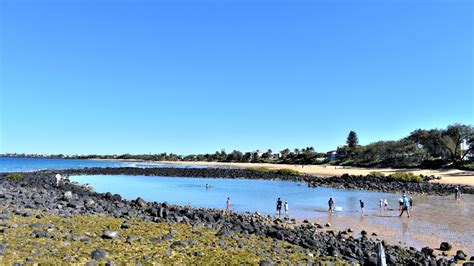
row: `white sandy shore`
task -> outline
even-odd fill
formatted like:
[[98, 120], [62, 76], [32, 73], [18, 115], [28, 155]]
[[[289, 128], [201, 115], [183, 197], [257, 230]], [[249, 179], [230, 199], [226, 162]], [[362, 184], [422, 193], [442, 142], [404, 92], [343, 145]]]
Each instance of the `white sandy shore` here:
[[441, 177], [441, 180], [436, 180], [435, 182], [450, 184], [458, 184], [474, 186], [474, 171], [456, 170], [458, 169], [438, 170], [414, 169], [402, 169], [380, 168], [369, 168], [347, 167], [323, 165], [306, 165], [303, 167], [300, 165], [278, 164], [254, 163], [231, 163], [209, 162], [186, 162], [182, 161], [178, 162], [172, 161], [159, 161], [158, 163], [201, 165], [207, 165], [214, 166], [247, 168], [256, 167], [264, 167], [272, 169], [282, 169], [284, 168], [297, 170], [301, 173], [311, 174], [321, 176], [339, 176], [345, 173], [357, 175], [366, 175], [373, 171], [378, 171], [387, 174], [398, 172], [411, 172], [415, 174], [432, 175]]

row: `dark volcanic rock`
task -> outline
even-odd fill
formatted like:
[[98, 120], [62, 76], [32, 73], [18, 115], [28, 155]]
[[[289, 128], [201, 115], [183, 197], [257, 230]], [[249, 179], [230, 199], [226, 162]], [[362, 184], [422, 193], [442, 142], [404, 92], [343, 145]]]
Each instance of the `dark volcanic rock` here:
[[447, 251], [451, 250], [452, 246], [447, 242], [442, 242], [440, 245], [440, 246], [439, 250], [443, 251]]
[[102, 249], [97, 249], [93, 251], [92, 250], [91, 257], [92, 259], [96, 261], [98, 261], [102, 259], [106, 259], [106, 251]]

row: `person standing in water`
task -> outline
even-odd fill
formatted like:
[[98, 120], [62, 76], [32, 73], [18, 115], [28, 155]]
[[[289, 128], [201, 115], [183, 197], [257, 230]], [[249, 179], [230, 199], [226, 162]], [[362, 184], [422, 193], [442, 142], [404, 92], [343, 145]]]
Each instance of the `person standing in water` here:
[[330, 197], [329, 202], [328, 200], [329, 211], [331, 214], [334, 210], [335, 202], [333, 198], [334, 197]]
[[230, 215], [231, 213], [231, 204], [230, 197], [228, 197], [226, 203], [226, 209], [227, 215]]
[[361, 211], [362, 215], [364, 213], [364, 209], [365, 203], [361, 200], [359, 200]]
[[408, 218], [410, 218], [410, 214], [409, 209], [410, 205], [409, 200], [406, 196], [405, 193], [402, 198], [403, 206], [401, 212], [399, 216], [401, 217], [404, 212], [406, 211], [408, 216]]
[[280, 218], [281, 212], [282, 202], [280, 198], [277, 199], [276, 210], [277, 214], [277, 218]]
[[382, 211], [383, 205], [383, 200], [384, 199], [380, 198], [379, 203], [379, 207]]
[[459, 200], [460, 198], [460, 190], [459, 186], [456, 186], [454, 190], [454, 192], [455, 200]]
[[289, 202], [285, 201], [284, 206], [285, 215], [285, 219], [288, 220], [289, 217], [288, 212], [288, 203]]
[[388, 210], [388, 200], [386, 199], [384, 199], [384, 210]]

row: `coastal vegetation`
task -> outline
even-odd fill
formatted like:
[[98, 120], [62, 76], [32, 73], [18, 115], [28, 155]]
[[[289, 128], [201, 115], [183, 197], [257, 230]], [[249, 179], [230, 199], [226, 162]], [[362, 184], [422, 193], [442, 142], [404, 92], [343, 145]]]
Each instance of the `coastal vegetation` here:
[[244, 152], [236, 150], [228, 153], [223, 149], [214, 153], [182, 155], [171, 153], [148, 154], [136, 155], [129, 154], [115, 155], [80, 155], [66, 156], [62, 154], [52, 155], [5, 154], [4, 156], [61, 158], [90, 159], [114, 159], [156, 161], [192, 161], [215, 162], [262, 163], [309, 165], [330, 163], [336, 165], [347, 166], [372, 167], [415, 168], [436, 169], [445, 167], [469, 170], [474, 169], [474, 129], [472, 125], [454, 124], [448, 126], [444, 129], [416, 129], [407, 136], [399, 140], [378, 141], [365, 145], [359, 145], [358, 134], [354, 131], [350, 131], [346, 140], [346, 145], [339, 146], [334, 152], [335, 156], [331, 158], [330, 153], [318, 151], [313, 147], [298, 148], [291, 150], [287, 148], [275, 153], [270, 149], [264, 152], [260, 150]]
[[423, 181], [422, 177], [420, 175], [416, 175], [410, 172], [406, 173], [402, 172], [397, 172], [399, 173], [390, 174], [389, 177], [395, 181], [408, 182], [412, 182], [419, 183]]
[[247, 168], [244, 170], [250, 171], [268, 173], [273, 173], [277, 174], [294, 176], [298, 176], [300, 175], [299, 171], [291, 169], [271, 169], [263, 167], [260, 167], [256, 168]]
[[21, 180], [23, 179], [23, 175], [19, 173], [10, 173], [12, 174], [8, 174], [6, 178], [10, 180], [16, 181]]

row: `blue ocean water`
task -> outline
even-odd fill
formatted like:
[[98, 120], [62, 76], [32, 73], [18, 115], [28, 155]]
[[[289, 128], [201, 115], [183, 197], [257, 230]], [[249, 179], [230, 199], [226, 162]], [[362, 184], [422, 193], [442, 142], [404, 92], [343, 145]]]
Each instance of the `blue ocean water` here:
[[37, 158], [24, 158], [4, 157], [0, 157], [0, 172], [22, 172], [39, 170], [50, 169], [75, 169], [97, 167], [173, 167], [202, 167], [204, 166], [188, 165], [173, 165], [161, 163], [131, 162], [116, 161], [96, 160], [72, 159], [59, 159]]
[[[386, 193], [325, 188], [309, 188], [305, 183], [286, 181], [264, 180], [232, 179], [198, 178], [165, 177], [153, 176], [103, 175], [90, 175], [88, 176], [72, 176], [68, 179], [84, 184], [89, 184], [98, 192], [106, 192], [117, 193], [130, 200], [141, 197], [148, 201], [167, 202], [180, 205], [190, 205], [196, 207], [220, 208], [225, 209], [227, 196], [231, 198], [232, 210], [242, 212], [253, 212], [257, 211], [263, 214], [275, 215], [276, 209], [275, 202], [279, 196], [283, 201], [288, 201], [291, 217], [298, 218], [317, 217], [319, 212], [326, 214], [329, 197], [335, 197], [336, 206], [341, 207], [345, 213], [359, 211], [359, 199], [365, 201], [366, 211], [371, 212], [379, 211], [379, 198], [386, 198], [395, 208], [399, 195]], [[206, 189], [206, 184], [210, 184], [210, 188]]]

